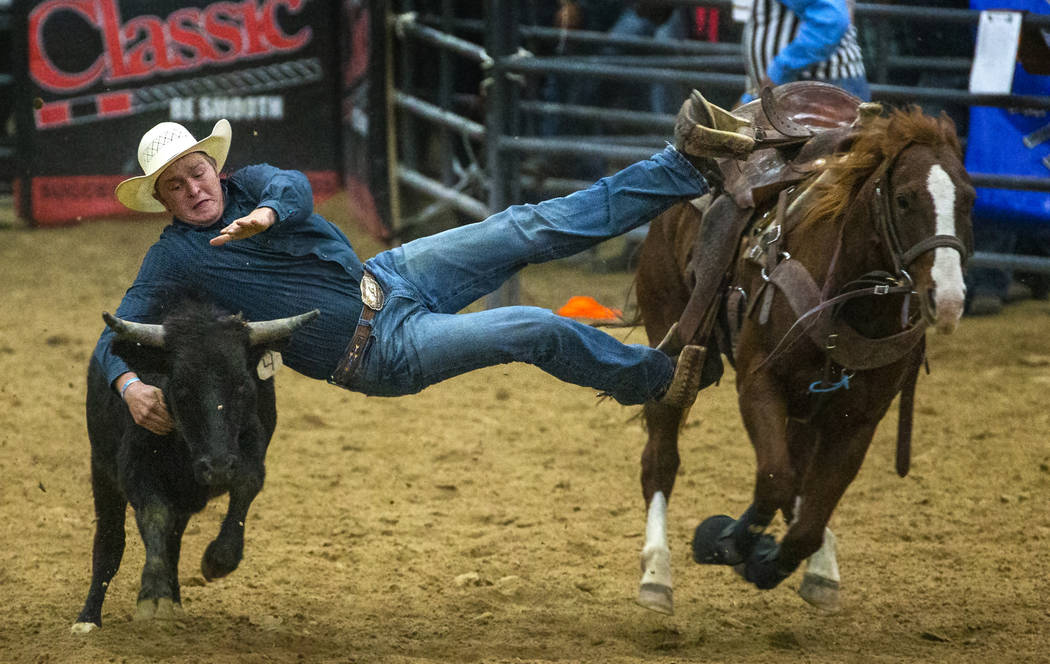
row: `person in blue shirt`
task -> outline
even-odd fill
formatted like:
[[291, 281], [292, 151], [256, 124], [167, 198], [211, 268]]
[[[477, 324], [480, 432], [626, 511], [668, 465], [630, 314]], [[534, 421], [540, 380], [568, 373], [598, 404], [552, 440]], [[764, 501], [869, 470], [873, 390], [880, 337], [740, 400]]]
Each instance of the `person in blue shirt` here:
[[749, 88], [740, 101], [744, 103], [755, 99], [763, 88], [800, 80], [819, 80], [841, 87], [864, 101], [870, 101], [870, 90], [855, 27], [852, 20], [852, 0], [752, 0], [751, 10], [742, 39], [749, 82]]
[[[702, 358], [699, 347], [687, 346], [676, 359], [646, 345], [622, 343], [605, 332], [536, 307], [509, 306], [472, 313], [456, 313], [496, 288], [525, 265], [566, 257], [641, 225], [679, 201], [703, 195], [709, 188], [699, 169], [711, 168], [711, 158], [739, 150], [743, 136], [707, 129], [714, 124], [696, 94], [683, 104], [675, 131], [676, 143], [685, 153], [672, 146], [574, 194], [533, 205], [516, 205], [479, 222], [413, 241], [380, 253], [363, 264], [340, 229], [313, 212], [311, 189], [304, 174], [263, 164], [246, 166], [220, 179], [231, 141], [230, 123], [220, 119], [210, 136], [198, 141], [178, 123], [164, 122], [147, 131], [139, 143], [138, 159], [144, 174], [121, 182], [114, 193], [125, 206], [141, 212], [168, 212], [174, 218], [147, 253], [136, 278], [117, 308], [117, 316], [131, 322], [158, 322], [166, 299], [174, 292], [193, 291], [250, 320], [271, 320], [319, 309], [322, 315], [296, 332], [282, 351], [285, 364], [299, 373], [369, 395], [390, 396], [413, 394], [432, 384], [477, 368], [515, 361], [528, 362], [564, 381], [601, 390], [625, 405], [657, 400], [683, 408], [692, 404], [699, 387]], [[103, 330], [93, 355], [138, 424], [160, 435], [173, 430], [160, 388], [145, 384], [112, 349], [114, 331]]]

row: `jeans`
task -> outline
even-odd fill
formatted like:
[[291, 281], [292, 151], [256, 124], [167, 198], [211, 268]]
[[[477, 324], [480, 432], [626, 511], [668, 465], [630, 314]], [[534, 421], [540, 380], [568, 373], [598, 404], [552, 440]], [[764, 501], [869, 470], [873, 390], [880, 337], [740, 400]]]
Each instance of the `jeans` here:
[[432, 384], [475, 369], [517, 361], [529, 363], [562, 380], [603, 391], [623, 404], [639, 404], [662, 394], [670, 384], [674, 363], [662, 352], [641, 344], [625, 344], [603, 331], [538, 307], [508, 306], [472, 313], [455, 313], [493, 291], [526, 265], [567, 257], [644, 224], [679, 201], [700, 196], [708, 190], [703, 177], [671, 146], [648, 160], [636, 163], [580, 192], [532, 205], [516, 205], [479, 222], [418, 239], [367, 260], [366, 267], [385, 289], [386, 303], [373, 320], [373, 339], [349, 388], [369, 395], [392, 396], [415, 393]]

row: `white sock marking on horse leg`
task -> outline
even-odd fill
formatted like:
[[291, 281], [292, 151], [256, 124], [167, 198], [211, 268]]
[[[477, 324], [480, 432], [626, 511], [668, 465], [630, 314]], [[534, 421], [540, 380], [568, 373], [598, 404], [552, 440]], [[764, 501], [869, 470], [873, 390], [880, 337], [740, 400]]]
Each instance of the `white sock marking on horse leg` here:
[[806, 572], [836, 582], [840, 582], [840, 574], [836, 556], [835, 536], [829, 528], [825, 528], [822, 546], [819, 550], [807, 559]]
[[648, 511], [646, 529], [646, 547], [654, 544], [658, 545], [667, 546], [666, 526], [666, 518], [667, 502], [662, 492], [656, 491], [652, 497]]
[[[840, 581], [839, 571], [836, 557], [835, 544], [835, 537], [830, 529], [825, 527], [821, 548], [806, 560], [806, 572], [836, 582]], [[792, 525], [799, 520], [803, 506], [802, 496], [796, 496], [794, 508], [794, 517], [792, 521]]]
[[667, 501], [662, 492], [657, 491], [652, 497], [648, 511], [646, 529], [646, 540], [641, 555], [641, 563], [643, 576], [642, 584], [650, 583], [665, 586], [669, 589], [672, 585], [670, 555], [669, 546], [667, 541], [666, 524]]
[[[961, 314], [965, 298], [965, 289], [961, 267], [961, 258], [955, 249], [941, 247], [935, 249], [932, 276], [936, 291], [938, 330], [944, 332], [951, 332], [955, 327]], [[930, 170], [927, 181], [927, 187], [932, 199], [936, 220], [936, 234], [956, 236], [956, 225], [954, 215], [956, 188], [950, 177], [939, 164], [934, 164]]]

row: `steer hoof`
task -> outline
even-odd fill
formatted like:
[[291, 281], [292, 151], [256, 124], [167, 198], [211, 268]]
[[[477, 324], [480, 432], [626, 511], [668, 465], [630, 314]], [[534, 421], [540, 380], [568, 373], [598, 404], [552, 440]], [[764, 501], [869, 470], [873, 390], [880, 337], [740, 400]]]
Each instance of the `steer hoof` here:
[[652, 583], [643, 583], [640, 587], [637, 599], [637, 603], [645, 608], [667, 615], [674, 615], [673, 600], [673, 589], [667, 585]]
[[840, 595], [840, 587], [838, 582], [812, 573], [807, 572], [804, 576], [797, 593], [808, 603], [820, 610], [827, 613], [836, 613], [841, 610]]
[[183, 611], [181, 605], [176, 603], [170, 598], [162, 598], [154, 599], [146, 598], [138, 601], [134, 617], [135, 621], [152, 620], [159, 620], [164, 621], [175, 620], [183, 615]]
[[100, 629], [99, 625], [91, 622], [77, 622], [72, 625], [70, 632], [75, 635], [87, 634], [93, 631]]
[[202, 574], [208, 582], [226, 576], [238, 567], [241, 557], [241, 549], [223, 545], [220, 540], [216, 539], [209, 544], [202, 558], [201, 565]]
[[692, 551], [694, 561], [699, 564], [735, 564], [741, 561], [733, 559], [739, 557], [734, 551], [730, 551], [730, 538], [723, 538], [722, 535], [736, 520], [726, 515], [710, 516], [699, 524], [695, 530], [692, 542]]

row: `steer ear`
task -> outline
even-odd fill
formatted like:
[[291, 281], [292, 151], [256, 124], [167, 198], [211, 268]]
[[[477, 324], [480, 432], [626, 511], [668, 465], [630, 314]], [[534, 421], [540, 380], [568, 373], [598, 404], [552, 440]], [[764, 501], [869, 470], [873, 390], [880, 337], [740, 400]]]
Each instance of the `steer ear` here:
[[250, 322], [246, 324], [249, 331], [249, 344], [253, 346], [285, 339], [302, 326], [319, 316], [321, 312], [317, 309], [296, 316], [266, 321]]
[[120, 339], [153, 347], [164, 348], [164, 333], [163, 326], [158, 324], [147, 324], [123, 320], [112, 315], [107, 312], [103, 312], [102, 316], [107, 326], [111, 328]]

